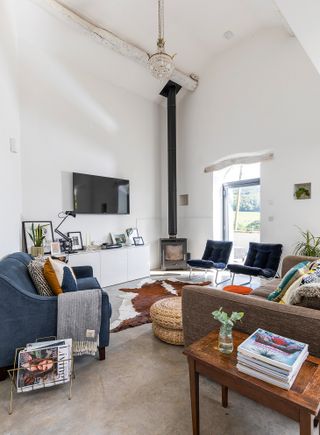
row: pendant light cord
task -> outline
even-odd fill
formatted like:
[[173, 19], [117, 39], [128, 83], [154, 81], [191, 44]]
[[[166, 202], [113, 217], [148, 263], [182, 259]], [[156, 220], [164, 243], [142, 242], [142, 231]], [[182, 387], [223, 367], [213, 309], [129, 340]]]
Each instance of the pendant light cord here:
[[164, 36], [164, 0], [158, 0], [158, 38], [159, 40], [163, 40]]

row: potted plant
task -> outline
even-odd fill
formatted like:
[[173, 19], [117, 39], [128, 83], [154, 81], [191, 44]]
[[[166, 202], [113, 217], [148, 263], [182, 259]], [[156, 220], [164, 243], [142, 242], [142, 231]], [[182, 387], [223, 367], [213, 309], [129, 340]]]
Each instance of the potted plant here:
[[320, 237], [315, 236], [308, 230], [304, 231], [299, 228], [298, 228], [300, 233], [302, 237], [302, 239], [296, 246], [294, 252], [295, 255], [307, 256], [316, 257], [320, 257]]
[[244, 315], [244, 312], [233, 312], [230, 316], [225, 312], [221, 306], [220, 309], [212, 312], [214, 319], [220, 321], [221, 325], [219, 333], [219, 351], [223, 353], [228, 354], [232, 353], [233, 349], [233, 344], [232, 329], [236, 322], [242, 319]]
[[45, 239], [44, 228], [48, 225], [42, 225], [38, 224], [36, 227], [32, 222], [31, 228], [31, 232], [27, 232], [32, 241], [34, 246], [31, 247], [31, 255], [35, 257], [44, 255], [44, 251], [43, 242]]

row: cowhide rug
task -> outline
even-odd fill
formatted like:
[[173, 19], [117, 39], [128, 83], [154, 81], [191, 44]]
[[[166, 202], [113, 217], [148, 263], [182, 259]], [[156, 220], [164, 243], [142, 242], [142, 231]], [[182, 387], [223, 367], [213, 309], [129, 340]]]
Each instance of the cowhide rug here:
[[111, 325], [111, 332], [118, 332], [128, 328], [137, 326], [151, 322], [150, 313], [150, 308], [154, 302], [164, 298], [170, 297], [181, 296], [182, 288], [187, 285], [199, 285], [203, 286], [211, 284], [211, 281], [203, 282], [184, 282], [173, 279], [163, 279], [165, 280], [147, 281], [143, 281], [138, 288], [124, 288], [118, 291], [125, 293], [120, 296], [123, 300], [119, 310], [119, 319], [115, 320]]

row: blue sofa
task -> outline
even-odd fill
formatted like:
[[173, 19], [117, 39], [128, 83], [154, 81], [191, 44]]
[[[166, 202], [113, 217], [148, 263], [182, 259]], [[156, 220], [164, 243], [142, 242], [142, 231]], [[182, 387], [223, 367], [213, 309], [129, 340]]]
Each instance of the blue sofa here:
[[[4, 376], [6, 367], [12, 366], [16, 348], [24, 346], [40, 337], [56, 336], [57, 331], [57, 296], [39, 296], [30, 276], [27, 267], [32, 258], [29, 254], [19, 252], [4, 257], [0, 262], [0, 378]], [[101, 325], [99, 340], [99, 360], [105, 359], [105, 348], [109, 343], [109, 332], [111, 312], [111, 307], [107, 293], [103, 290]], [[93, 269], [89, 266], [73, 267], [79, 290], [101, 288], [97, 280], [93, 276]]]

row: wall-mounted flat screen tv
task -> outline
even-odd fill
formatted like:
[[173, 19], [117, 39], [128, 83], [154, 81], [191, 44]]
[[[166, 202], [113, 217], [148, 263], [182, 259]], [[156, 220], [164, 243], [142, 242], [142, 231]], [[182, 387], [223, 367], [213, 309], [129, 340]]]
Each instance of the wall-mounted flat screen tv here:
[[74, 211], [79, 214], [130, 214], [129, 180], [104, 177], [78, 173], [73, 173], [73, 189]]

